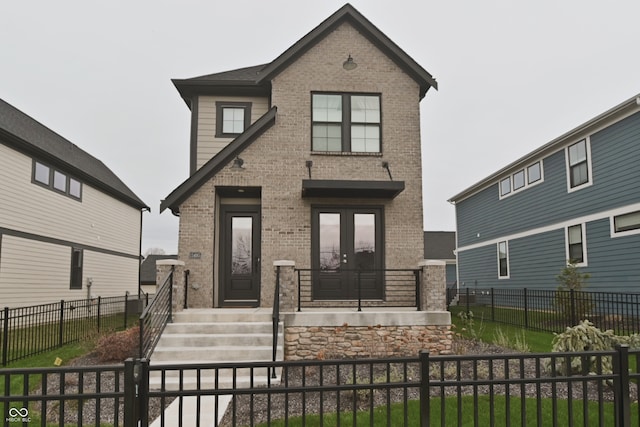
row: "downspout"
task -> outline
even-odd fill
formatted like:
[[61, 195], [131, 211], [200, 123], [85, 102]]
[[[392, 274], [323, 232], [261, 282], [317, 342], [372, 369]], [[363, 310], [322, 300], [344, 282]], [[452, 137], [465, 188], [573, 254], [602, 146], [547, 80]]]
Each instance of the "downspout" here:
[[139, 244], [138, 259], [139, 260], [138, 265], [138, 301], [140, 301], [142, 296], [141, 281], [141, 264], [143, 259], [142, 254], [142, 238], [143, 216], [144, 211], [152, 212], [149, 207], [145, 207], [140, 210]]

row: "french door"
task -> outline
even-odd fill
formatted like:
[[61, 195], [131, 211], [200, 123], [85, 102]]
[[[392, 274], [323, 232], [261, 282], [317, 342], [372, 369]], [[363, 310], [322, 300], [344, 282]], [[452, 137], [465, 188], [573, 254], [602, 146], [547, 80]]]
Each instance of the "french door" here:
[[381, 207], [312, 207], [312, 240], [313, 298], [329, 300], [368, 299], [382, 299], [384, 295], [383, 276], [383, 220]]

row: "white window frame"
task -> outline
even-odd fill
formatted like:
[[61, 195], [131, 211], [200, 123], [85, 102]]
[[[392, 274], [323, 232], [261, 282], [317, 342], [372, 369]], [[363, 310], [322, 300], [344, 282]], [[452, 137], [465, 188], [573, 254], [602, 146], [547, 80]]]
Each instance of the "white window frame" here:
[[588, 266], [588, 254], [586, 234], [586, 222], [576, 223], [564, 227], [565, 245], [565, 259], [568, 264], [572, 260], [570, 259], [569, 246], [569, 228], [576, 226], [581, 226], [581, 237], [583, 261], [574, 265], [580, 267], [584, 267]]
[[[521, 192], [527, 189], [542, 183], [544, 180], [544, 168], [543, 159], [540, 159], [516, 170], [507, 176], [504, 176], [498, 180], [498, 192], [500, 200]], [[540, 164], [540, 179], [531, 183], [529, 181], [529, 168], [536, 164]], [[514, 187], [515, 181], [514, 176], [520, 172], [524, 172], [524, 185], [516, 189]], [[510, 190], [508, 193], [502, 194], [502, 182], [509, 179], [510, 185]]]
[[634, 209], [614, 215], [610, 216], [610, 236], [613, 238], [621, 237], [640, 234], [640, 228], [631, 230], [617, 232], [615, 228], [615, 219], [616, 217], [637, 212], [639, 211]]
[[[564, 150], [565, 156], [566, 174], [567, 192], [569, 193], [583, 189], [593, 185], [593, 181], [592, 158], [591, 150], [590, 137], [589, 136], [582, 138], [578, 139], [567, 145]], [[585, 145], [587, 160], [586, 158], [588, 179], [585, 183], [576, 186], [571, 188], [571, 169], [569, 159], [569, 147], [581, 142], [585, 140]]]
[[[496, 246], [497, 260], [498, 279], [500, 280], [505, 279], [509, 279], [511, 270], [510, 271], [509, 252], [509, 241], [507, 240], [502, 240], [504, 241], [499, 241]], [[506, 260], [507, 268], [507, 275], [503, 276], [501, 275], [500, 270], [500, 244], [501, 244], [504, 243], [505, 245]]]

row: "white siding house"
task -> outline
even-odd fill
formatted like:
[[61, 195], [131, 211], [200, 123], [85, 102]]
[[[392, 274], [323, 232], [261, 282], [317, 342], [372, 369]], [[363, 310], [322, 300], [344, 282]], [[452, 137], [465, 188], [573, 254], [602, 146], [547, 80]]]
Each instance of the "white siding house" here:
[[62, 137], [0, 99], [0, 251], [0, 307], [15, 307], [101, 296], [122, 296], [127, 292], [137, 296], [138, 286], [142, 211], [149, 208], [102, 163]]

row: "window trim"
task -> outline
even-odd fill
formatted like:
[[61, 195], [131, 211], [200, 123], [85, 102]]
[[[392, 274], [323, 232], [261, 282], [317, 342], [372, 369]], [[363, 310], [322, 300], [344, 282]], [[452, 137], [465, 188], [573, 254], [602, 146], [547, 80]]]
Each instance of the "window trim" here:
[[618, 217], [636, 213], [640, 212], [640, 210], [630, 210], [632, 211], [625, 212], [615, 215], [610, 216], [610, 235], [612, 238], [621, 237], [640, 234], [640, 227], [634, 229], [622, 231], [616, 231], [615, 223], [615, 219]]
[[[32, 165], [32, 174], [31, 179], [32, 183], [44, 188], [48, 189], [54, 192], [68, 197], [77, 201], [82, 201], [83, 189], [84, 185], [83, 182], [72, 175], [64, 171], [49, 164], [33, 158]], [[49, 171], [48, 184], [36, 179], [36, 169], [38, 164], [48, 168]], [[61, 190], [55, 186], [54, 179], [56, 173], [63, 175], [65, 178], [65, 189]], [[79, 184], [79, 196], [73, 195], [71, 192], [71, 179]]]
[[[510, 273], [509, 250], [509, 240], [504, 240], [500, 241], [496, 244], [498, 279], [500, 280], [505, 279], [510, 279]], [[501, 262], [500, 253], [500, 247], [501, 243], [505, 245], [505, 251], [506, 257], [505, 255], [506, 267], [506, 275], [501, 275], [500, 262]]]
[[[505, 177], [504, 176], [498, 180], [498, 194], [500, 200], [521, 192], [529, 188], [544, 182], [544, 166], [543, 159], [531, 163], [516, 170]], [[529, 176], [529, 169], [539, 163], [540, 171], [540, 178], [530, 183]], [[516, 189], [514, 186], [515, 183], [514, 176], [522, 172], [524, 173], [524, 185]], [[504, 193], [502, 190], [502, 182], [509, 180], [509, 191]]]
[[581, 223], [573, 224], [569, 225], [564, 228], [565, 242], [565, 259], [567, 263], [571, 263], [570, 252], [569, 229], [576, 226], [581, 226], [581, 236], [582, 254], [583, 260], [574, 264], [579, 267], [584, 267], [588, 266], [587, 246], [586, 231], [586, 222]]
[[[83, 288], [84, 258], [84, 249], [76, 247], [72, 247], [71, 250], [70, 273], [70, 289], [75, 290], [80, 290]], [[76, 254], [78, 254], [77, 260], [79, 264], [78, 266], [74, 265], [76, 260]]]
[[[234, 138], [243, 133], [251, 125], [251, 114], [252, 102], [224, 101], [216, 101], [216, 130], [215, 137], [220, 138]], [[223, 133], [223, 125], [224, 109], [226, 108], [240, 108], [244, 109], [244, 127], [243, 132], [237, 133]]]
[[[371, 92], [337, 92], [311, 91], [310, 96], [310, 130], [309, 134], [310, 140], [310, 149], [312, 154], [323, 154], [379, 156], [383, 154], [383, 134], [382, 125], [383, 121], [382, 100], [382, 94]], [[313, 143], [313, 128], [315, 123], [321, 124], [334, 122], [323, 122], [321, 121], [315, 122], [313, 118], [313, 99], [314, 95], [339, 95], [342, 99], [342, 119], [339, 123], [341, 130], [341, 151], [328, 151], [314, 150]], [[351, 136], [352, 126], [355, 125], [376, 125], [376, 123], [353, 122], [351, 118], [351, 102], [353, 96], [369, 96], [378, 98], [380, 116], [377, 125], [379, 132], [379, 151], [352, 151]]]
[[[591, 186], [593, 183], [592, 156], [591, 151], [590, 137], [588, 136], [570, 143], [564, 149], [565, 156], [567, 191], [569, 193]], [[587, 173], [588, 177], [587, 181], [581, 184], [571, 187], [571, 169], [569, 155], [569, 149], [573, 146], [584, 141], [585, 143]]]

